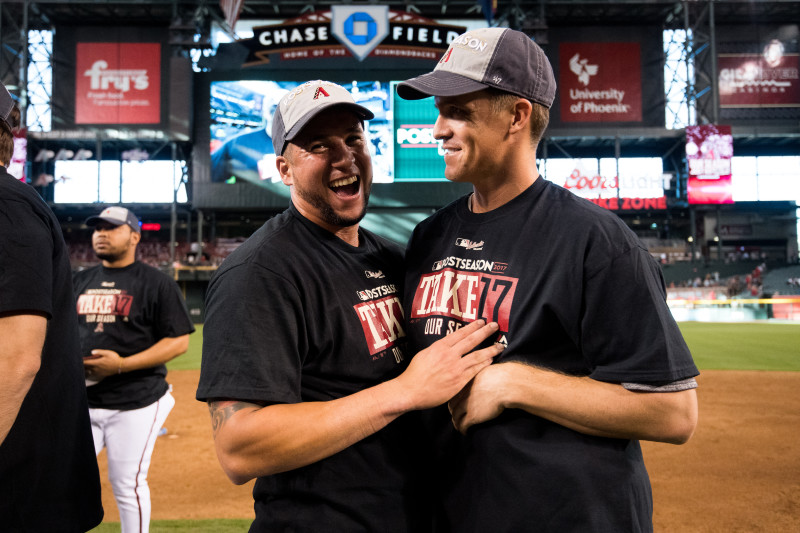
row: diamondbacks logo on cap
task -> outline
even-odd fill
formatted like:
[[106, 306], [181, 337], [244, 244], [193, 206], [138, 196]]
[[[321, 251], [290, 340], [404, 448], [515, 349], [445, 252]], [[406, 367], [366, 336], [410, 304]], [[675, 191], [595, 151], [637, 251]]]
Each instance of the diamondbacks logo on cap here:
[[330, 96], [328, 92], [323, 88], [321, 87], [317, 87], [314, 94], [313, 99], [316, 100], [321, 96], [328, 97]]

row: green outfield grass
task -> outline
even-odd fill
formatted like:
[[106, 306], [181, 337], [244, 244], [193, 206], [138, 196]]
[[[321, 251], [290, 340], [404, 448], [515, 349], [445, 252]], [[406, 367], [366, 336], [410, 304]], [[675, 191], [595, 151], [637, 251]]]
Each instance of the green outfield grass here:
[[[150, 533], [240, 533], [247, 532], [252, 521], [248, 519], [215, 519], [213, 520], [155, 520], [150, 522]], [[109, 522], [100, 524], [97, 528], [90, 530], [90, 533], [118, 533], [122, 530], [119, 522]]]
[[684, 322], [679, 324], [680, 328], [697, 364], [700, 369], [787, 371], [800, 371], [800, 323], [795, 324], [764, 322], [740, 323], [720, 323]]
[[[699, 368], [704, 369], [793, 371], [800, 371], [800, 323], [794, 324], [768, 322], [730, 323], [681, 322], [679, 326]], [[202, 326], [197, 326], [197, 331], [190, 336], [189, 351], [166, 365], [171, 370], [199, 369], [202, 345]]]

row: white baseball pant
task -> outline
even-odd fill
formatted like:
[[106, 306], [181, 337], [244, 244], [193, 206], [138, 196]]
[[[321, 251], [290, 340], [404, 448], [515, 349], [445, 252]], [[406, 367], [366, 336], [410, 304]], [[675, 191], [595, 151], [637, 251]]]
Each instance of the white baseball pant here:
[[152, 405], [133, 410], [118, 410], [89, 408], [96, 454], [107, 448], [108, 473], [120, 516], [121, 533], [148, 533], [151, 511], [150, 492], [146, 477], [158, 433], [176, 402], [169, 391]]

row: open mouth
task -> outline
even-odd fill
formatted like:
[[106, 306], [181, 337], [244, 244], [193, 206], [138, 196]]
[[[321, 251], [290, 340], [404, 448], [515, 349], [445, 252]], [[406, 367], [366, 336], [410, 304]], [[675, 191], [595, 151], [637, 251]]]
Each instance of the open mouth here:
[[354, 195], [358, 194], [360, 186], [358, 176], [351, 176], [346, 178], [342, 178], [334, 181], [329, 185], [330, 189], [339, 196], [344, 197], [354, 196]]

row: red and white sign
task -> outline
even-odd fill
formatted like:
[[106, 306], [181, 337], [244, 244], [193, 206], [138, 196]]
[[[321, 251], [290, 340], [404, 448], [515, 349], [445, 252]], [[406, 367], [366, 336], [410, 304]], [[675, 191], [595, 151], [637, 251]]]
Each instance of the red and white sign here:
[[559, 88], [561, 121], [566, 122], [641, 122], [642, 118], [640, 43], [561, 43], [559, 47]]
[[686, 152], [689, 176], [687, 186], [688, 204], [724, 204], [733, 203], [733, 196], [731, 174], [731, 163], [733, 155], [733, 143], [730, 126], [706, 125], [686, 127]]
[[722, 54], [718, 56], [720, 107], [725, 108], [790, 107], [800, 107], [800, 60], [797, 53], [785, 54], [781, 41], [774, 40], [766, 45], [762, 54]]
[[75, 124], [158, 124], [161, 120], [160, 95], [161, 87], [161, 51], [159, 43], [77, 43], [75, 117]]

